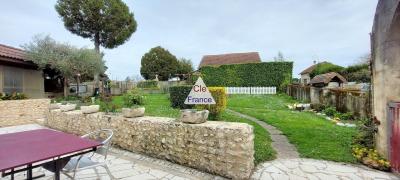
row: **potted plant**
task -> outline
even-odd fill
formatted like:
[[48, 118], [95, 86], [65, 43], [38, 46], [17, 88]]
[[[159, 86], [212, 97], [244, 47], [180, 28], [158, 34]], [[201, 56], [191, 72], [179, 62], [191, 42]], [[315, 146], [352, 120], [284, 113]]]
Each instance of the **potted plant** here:
[[130, 118], [135, 117], [139, 117], [144, 116], [145, 111], [145, 107], [142, 106], [140, 106], [144, 104], [144, 97], [140, 92], [139, 90], [135, 88], [136, 89], [129, 90], [123, 97], [124, 108], [122, 108], [122, 113], [124, 117]]

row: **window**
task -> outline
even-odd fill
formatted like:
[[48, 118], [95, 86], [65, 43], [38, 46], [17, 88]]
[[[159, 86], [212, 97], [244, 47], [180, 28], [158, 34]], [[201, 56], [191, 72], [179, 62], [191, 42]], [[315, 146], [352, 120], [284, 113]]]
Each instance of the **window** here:
[[4, 73], [3, 92], [10, 94], [16, 92], [22, 92], [23, 90], [23, 70], [22, 70], [18, 68], [4, 66]]

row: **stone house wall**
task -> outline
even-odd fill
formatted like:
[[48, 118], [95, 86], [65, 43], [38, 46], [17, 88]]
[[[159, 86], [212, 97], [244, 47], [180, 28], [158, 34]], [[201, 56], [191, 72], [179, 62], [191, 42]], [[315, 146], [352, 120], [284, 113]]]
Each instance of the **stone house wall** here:
[[101, 112], [90, 114], [84, 114], [79, 110], [67, 112], [62, 112], [59, 110], [51, 110], [45, 123], [48, 127], [70, 133], [81, 135], [99, 129], [106, 128], [113, 129], [115, 134], [113, 140], [113, 144], [123, 149], [142, 153], [151, 156], [163, 159], [211, 173], [234, 179], [249, 179], [254, 166], [254, 138], [252, 126], [242, 123], [234, 123], [210, 121], [202, 124], [188, 124], [177, 122], [172, 118], [154, 117], [126, 118], [121, 116], [111, 115], [106, 115]]
[[388, 118], [388, 104], [391, 102], [400, 102], [400, 21], [400, 0], [380, 0], [377, 7], [371, 35], [371, 45], [372, 51], [371, 53], [372, 61], [371, 65], [372, 69], [372, 90], [373, 114], [380, 123], [378, 126], [378, 130], [376, 138], [376, 143], [378, 152], [388, 158], [389, 157], [391, 129], [391, 123]]
[[36, 120], [45, 118], [49, 110], [50, 99], [28, 99], [24, 100], [6, 100], [0, 101], [0, 127], [11, 126], [32, 123]]

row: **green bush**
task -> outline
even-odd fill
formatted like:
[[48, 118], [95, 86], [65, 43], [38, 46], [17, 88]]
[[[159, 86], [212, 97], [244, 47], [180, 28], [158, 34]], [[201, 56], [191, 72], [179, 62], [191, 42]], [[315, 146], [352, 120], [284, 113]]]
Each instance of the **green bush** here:
[[128, 91], [123, 96], [123, 102], [125, 107], [131, 107], [137, 105], [143, 105], [144, 103], [144, 98], [143, 94], [138, 90], [140, 89], [135, 88]]
[[357, 64], [355, 65], [349, 66], [343, 70], [342, 69], [341, 75], [342, 75], [350, 82], [354, 81], [357, 82], [370, 82], [371, 80], [371, 73], [368, 64]]
[[209, 90], [216, 103], [215, 105], [198, 105], [197, 107], [201, 109], [205, 109], [209, 110], [210, 114], [209, 115], [209, 119], [214, 120], [215, 120], [219, 119], [222, 112], [226, 109], [227, 101], [227, 97], [226, 92], [224, 87], [208, 87]]
[[176, 108], [184, 109], [188, 109], [193, 107], [193, 105], [188, 105], [184, 104], [185, 99], [186, 99], [189, 94], [191, 90], [192, 86], [174, 86], [169, 88], [170, 96], [171, 107]]
[[222, 65], [217, 67], [209, 66], [205, 66], [200, 69], [202, 77], [207, 86], [224, 87], [243, 87], [260, 86], [265, 87], [272, 86], [277, 87], [279, 91], [284, 91], [287, 85], [291, 83], [292, 79], [293, 62], [265, 62], [261, 63], [236, 64], [228, 65]]
[[313, 71], [310, 74], [311, 78], [312, 78], [318, 75], [327, 73], [331, 72], [335, 72], [340, 73], [344, 68], [341, 66], [336, 65], [328, 62], [325, 62], [317, 64]]
[[16, 100], [27, 99], [27, 96], [25, 94], [21, 93], [13, 92], [15, 93], [7, 94], [0, 93], [0, 100]]
[[152, 80], [148, 80], [146, 81], [142, 81], [138, 82], [137, 87], [140, 88], [158, 88], [158, 81]]
[[354, 119], [353, 114], [352, 112], [348, 112], [344, 113], [340, 113], [339, 118], [342, 120], [353, 120]]
[[375, 147], [375, 140], [374, 142], [375, 136], [376, 131], [377, 133], [377, 128], [372, 118], [364, 118], [360, 119], [360, 124], [357, 126], [358, 132], [353, 139], [353, 145], [359, 145], [364, 147], [373, 148]]
[[338, 113], [335, 107], [330, 106], [326, 108], [323, 110], [323, 114], [324, 113], [328, 116], [332, 117], [336, 115], [334, 114], [337, 114]]
[[100, 105], [100, 111], [105, 112], [116, 112], [118, 108], [119, 109], [121, 108], [120, 105], [114, 103], [112, 99], [114, 98], [110, 95], [102, 94], [100, 97], [98, 104]]

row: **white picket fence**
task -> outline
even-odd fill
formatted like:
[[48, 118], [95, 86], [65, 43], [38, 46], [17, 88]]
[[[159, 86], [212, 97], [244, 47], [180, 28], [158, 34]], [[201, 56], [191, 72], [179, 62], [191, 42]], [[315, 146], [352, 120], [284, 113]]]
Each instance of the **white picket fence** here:
[[226, 93], [229, 94], [276, 94], [276, 87], [226, 87]]

